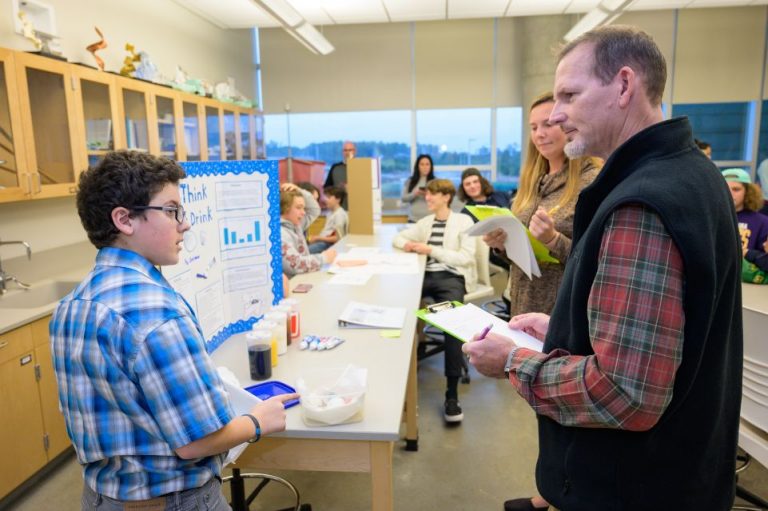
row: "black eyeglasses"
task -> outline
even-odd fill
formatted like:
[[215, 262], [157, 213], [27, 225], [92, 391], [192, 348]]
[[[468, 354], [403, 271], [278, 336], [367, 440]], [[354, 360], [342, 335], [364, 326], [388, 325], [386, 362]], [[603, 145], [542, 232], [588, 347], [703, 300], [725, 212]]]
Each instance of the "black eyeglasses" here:
[[176, 206], [138, 206], [130, 208], [135, 211], [154, 210], [169, 212], [173, 212], [176, 220], [179, 224], [183, 223], [186, 217], [186, 213], [182, 205]]

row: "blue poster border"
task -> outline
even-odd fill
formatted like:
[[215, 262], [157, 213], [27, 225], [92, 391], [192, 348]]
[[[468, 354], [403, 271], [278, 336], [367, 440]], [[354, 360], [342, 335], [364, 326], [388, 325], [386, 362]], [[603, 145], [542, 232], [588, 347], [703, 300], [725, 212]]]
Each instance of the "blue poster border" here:
[[[283, 296], [282, 261], [280, 226], [279, 173], [277, 160], [248, 160], [240, 161], [179, 162], [188, 177], [267, 174], [268, 210], [269, 219], [268, 224], [270, 246], [271, 272], [273, 305], [277, 303], [279, 297]], [[231, 336], [240, 333], [250, 331], [254, 323], [258, 321], [261, 317], [253, 317], [227, 324], [214, 334], [210, 339], [206, 339], [206, 346], [209, 353], [214, 351]]]

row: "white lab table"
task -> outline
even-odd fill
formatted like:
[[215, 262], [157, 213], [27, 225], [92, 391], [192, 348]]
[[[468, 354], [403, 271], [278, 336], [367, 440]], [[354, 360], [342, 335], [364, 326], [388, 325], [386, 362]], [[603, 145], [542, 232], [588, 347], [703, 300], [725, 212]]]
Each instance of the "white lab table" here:
[[[417, 414], [415, 315], [410, 313], [418, 308], [423, 277], [424, 257], [419, 257], [419, 274], [373, 275], [365, 286], [335, 285], [327, 283], [332, 276], [325, 272], [316, 272], [297, 276], [289, 281], [291, 290], [301, 282], [314, 285], [309, 293], [291, 295], [301, 302], [301, 334], [336, 335], [347, 341], [332, 350], [320, 352], [300, 351], [297, 340], [293, 342], [274, 368], [272, 378], [295, 387], [297, 378], [306, 371], [318, 367], [343, 367], [351, 363], [368, 369], [368, 383], [362, 422], [326, 427], [314, 427], [305, 425], [298, 406], [288, 410], [286, 431], [262, 439], [248, 448], [237, 462], [237, 468], [266, 470], [275, 469], [354, 472], [370, 472], [372, 485], [372, 510], [393, 510], [392, 450], [395, 442], [400, 440], [400, 427], [405, 405], [406, 439], [408, 450], [416, 450], [418, 437]], [[379, 330], [338, 328], [337, 319], [349, 300], [407, 308], [406, 320], [399, 339], [381, 338]], [[227, 340], [212, 355], [216, 364], [229, 367], [243, 383], [250, 382], [247, 353], [242, 333]], [[342, 253], [352, 246], [365, 247], [379, 246], [382, 251], [392, 251], [391, 241], [396, 232], [396, 225], [378, 226], [373, 236], [349, 235], [336, 246]]]

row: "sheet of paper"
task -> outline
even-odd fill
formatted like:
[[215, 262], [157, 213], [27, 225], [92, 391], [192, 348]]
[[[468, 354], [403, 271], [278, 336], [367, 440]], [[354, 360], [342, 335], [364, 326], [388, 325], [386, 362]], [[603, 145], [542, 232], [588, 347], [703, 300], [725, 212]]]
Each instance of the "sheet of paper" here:
[[367, 258], [369, 256], [377, 254], [381, 251], [378, 247], [355, 247], [351, 248], [346, 252], [339, 254], [339, 257], [353, 259]]
[[427, 314], [426, 318], [440, 328], [450, 333], [461, 340], [466, 342], [471, 340], [473, 336], [481, 332], [486, 326], [491, 325], [491, 332], [510, 338], [516, 345], [541, 352], [544, 344], [537, 339], [519, 330], [514, 330], [509, 327], [507, 322], [493, 315], [473, 304], [467, 304], [453, 309], [448, 309], [435, 313]]
[[[339, 255], [333, 265], [329, 268], [328, 272], [333, 274], [352, 273], [364, 273], [369, 275], [382, 274], [419, 274], [418, 259], [418, 255], [411, 253], [372, 253], [368, 254], [350, 251]], [[341, 266], [335, 263], [343, 260], [360, 261], [365, 261], [365, 264], [352, 266]]]
[[401, 307], [391, 307], [352, 301], [350, 301], [338, 319], [340, 327], [355, 328], [371, 328], [394, 329], [401, 329], [404, 325], [406, 310]]
[[[240, 415], [250, 412], [254, 406], [261, 402], [261, 399], [243, 389], [236, 377], [228, 368], [222, 367], [218, 367], [217, 369], [224, 385], [225, 389], [229, 395], [230, 402], [236, 415]], [[234, 463], [237, 459], [248, 446], [248, 443], [243, 443], [231, 448], [227, 454], [224, 465]]]
[[513, 262], [530, 278], [532, 275], [540, 277], [541, 273], [535, 255], [525, 228], [521, 222], [515, 217], [511, 216], [492, 216], [473, 225], [466, 233], [471, 236], [480, 236], [488, 233], [496, 229], [502, 229], [508, 235], [504, 245], [507, 257]]
[[363, 272], [342, 272], [335, 275], [327, 281], [328, 284], [335, 285], [348, 285], [361, 286], [366, 284], [371, 279], [371, 274]]

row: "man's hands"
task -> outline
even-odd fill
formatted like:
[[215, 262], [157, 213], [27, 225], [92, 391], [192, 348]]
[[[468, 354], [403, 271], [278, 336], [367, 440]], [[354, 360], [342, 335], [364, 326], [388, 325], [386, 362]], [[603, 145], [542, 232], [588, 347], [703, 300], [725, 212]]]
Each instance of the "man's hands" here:
[[542, 313], [526, 313], [512, 317], [509, 323], [509, 327], [513, 329], [520, 330], [532, 336], [541, 341], [544, 341], [547, 332], [550, 319], [550, 316]]
[[[482, 374], [489, 377], [500, 378], [505, 376], [504, 367], [511, 350], [516, 346], [512, 340], [498, 334], [490, 333], [483, 339], [478, 339], [479, 333], [474, 336], [472, 340], [462, 346], [462, 351], [469, 356], [469, 362]], [[510, 328], [523, 331], [536, 338], [543, 341], [547, 333], [550, 316], [539, 313], [528, 313], [513, 317], [509, 323]]]
[[488, 333], [484, 339], [478, 340], [479, 333], [470, 342], [466, 343], [462, 346], [462, 351], [469, 356], [469, 362], [482, 374], [489, 377], [499, 378], [504, 377], [504, 367], [510, 352], [515, 346], [514, 342], [510, 339], [495, 333]]

